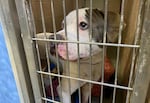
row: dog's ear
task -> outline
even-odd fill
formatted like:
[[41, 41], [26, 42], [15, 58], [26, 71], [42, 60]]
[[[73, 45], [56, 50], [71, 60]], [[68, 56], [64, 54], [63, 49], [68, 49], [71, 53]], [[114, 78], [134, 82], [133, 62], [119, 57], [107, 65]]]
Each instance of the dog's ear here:
[[[104, 21], [104, 12], [103, 10], [93, 9], [92, 10], [92, 32], [93, 36], [92, 34], [93, 38], [97, 41], [95, 42], [101, 42], [103, 41]], [[107, 42], [116, 42], [118, 37], [119, 30], [120, 20], [120, 15], [117, 13], [110, 11], [108, 11], [107, 22]], [[86, 17], [89, 22], [90, 18], [90, 10], [88, 10], [90, 9], [86, 10]], [[124, 29], [126, 25], [124, 22], [123, 29]]]
[[[120, 19], [120, 15], [117, 13], [110, 11], [108, 11], [108, 15], [107, 20], [108, 20], [107, 29], [107, 42], [116, 42], [118, 37], [119, 31]], [[123, 30], [126, 26], [126, 23], [124, 21], [123, 26]]]
[[[92, 9], [92, 38], [97, 42], [102, 42], [103, 40], [103, 31], [104, 29], [103, 30], [104, 26], [104, 16], [103, 12], [99, 11], [101, 10], [96, 9]], [[89, 23], [90, 21], [90, 9], [87, 9], [86, 12], [86, 18]]]

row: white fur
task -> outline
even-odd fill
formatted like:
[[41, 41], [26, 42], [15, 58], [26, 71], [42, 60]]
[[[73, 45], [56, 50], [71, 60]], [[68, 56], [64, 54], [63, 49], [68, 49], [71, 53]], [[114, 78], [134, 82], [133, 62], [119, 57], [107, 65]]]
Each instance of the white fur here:
[[[89, 80], [90, 80], [90, 76], [94, 81], [98, 81], [101, 76], [102, 58], [102, 49], [100, 48], [96, 45], [91, 45], [91, 48], [89, 44], [79, 44], [79, 56], [78, 53], [78, 44], [74, 43], [59, 43], [58, 45], [58, 49], [57, 49], [60, 56], [64, 59], [67, 59], [61, 61], [63, 65], [63, 75], [66, 75], [71, 77], [84, 79]], [[90, 84], [82, 81], [80, 81], [80, 85], [79, 86], [79, 81], [73, 79], [61, 78], [61, 81], [57, 89], [58, 93], [62, 103], [70, 103], [71, 95], [72, 94], [79, 88], [81, 87], [81, 92], [82, 90], [81, 96], [82, 94], [82, 99], [81, 103], [88, 103], [88, 98], [90, 94], [89, 85]], [[72, 42], [76, 42], [77, 40], [77, 25], [76, 14], [76, 10], [74, 10], [66, 16], [66, 33], [64, 28], [56, 33], [60, 35], [61, 35], [68, 41]], [[117, 34], [116, 31], [118, 30], [117, 26], [113, 26], [115, 23], [116, 22], [121, 20], [115, 19], [115, 13], [113, 13], [109, 12], [110, 15], [108, 15], [109, 22], [112, 26], [110, 27], [111, 29], [112, 30], [107, 30], [111, 32], [107, 34]], [[89, 29], [85, 30], [78, 28], [79, 30], [79, 41], [82, 42], [87, 42], [91, 41], [89, 38]], [[84, 11], [88, 8], [78, 9], [79, 16], [78, 19], [79, 19], [78, 26], [80, 22], [83, 21], [88, 23], [85, 16], [86, 12]], [[39, 50], [43, 53], [42, 51], [46, 49], [42, 49], [45, 47], [43, 42], [37, 42], [43, 44], [38, 46], [42, 48]], [[108, 37], [109, 42], [110, 41], [114, 41], [116, 36], [114, 36], [116, 35]], [[78, 62], [73, 60], [77, 60], [79, 57], [80, 61], [80, 70], [78, 67]], [[50, 34], [46, 34], [48, 35], [52, 35], [51, 32]], [[91, 66], [89, 65], [92, 65], [92, 69], [90, 68]], [[68, 55], [69, 58], [67, 58], [67, 53]], [[66, 49], [67, 47], [68, 45], [68, 50]], [[90, 52], [92, 56], [90, 57]], [[92, 62], [91, 64], [91, 59], [92, 57]], [[93, 39], [92, 42], [95, 42]], [[79, 74], [80, 72], [80, 76], [79, 78]], [[69, 84], [70, 83], [70, 86], [69, 88]], [[69, 79], [69, 83], [68, 83], [68, 81]], [[43, 35], [42, 38], [44, 37]], [[69, 61], [69, 66], [68, 64]], [[114, 32], [113, 30], [114, 28]], [[69, 69], [69, 73], [68, 71]]]
[[[67, 43], [68, 47], [68, 50], [66, 50], [66, 44], [64, 43], [59, 43], [58, 45], [58, 49], [57, 49], [60, 56], [64, 59], [71, 60], [76, 60], [79, 58], [83, 58], [80, 62], [80, 78], [83, 79], [90, 79], [90, 75], [91, 73], [89, 64], [90, 60], [89, 55], [90, 57], [90, 52], [91, 54], [93, 59], [92, 60], [93, 64], [92, 73], [92, 80], [93, 80], [97, 81], [101, 75], [101, 56], [100, 54], [101, 50], [97, 45], [93, 45], [92, 44], [91, 49], [89, 44], [79, 44], [79, 57], [78, 54], [78, 47], [76, 43]], [[89, 88], [89, 84], [85, 82], [80, 81], [80, 87], [79, 85], [79, 81], [72, 79], [69, 80], [69, 83], [68, 82], [68, 79], [64, 78], [61, 78], [61, 83], [57, 88], [58, 93], [61, 101], [63, 103], [70, 103], [71, 95], [72, 94], [79, 88], [82, 87], [81, 89], [82, 93], [82, 103], [87, 103], [90, 92]], [[65, 32], [65, 28], [64, 28], [56, 33], [62, 35], [66, 40], [71, 41], [77, 41], [77, 32], [76, 11], [72, 11], [72, 12], [67, 15], [69, 16], [66, 16], [67, 38]], [[67, 75], [71, 77], [79, 78], [79, 74], [78, 63], [74, 61], [69, 61], [69, 68], [66, 63], [65, 60], [63, 62], [63, 75]], [[82, 42], [88, 42], [90, 41], [89, 36], [89, 29], [85, 30], [81, 30], [79, 27], [79, 41]], [[86, 22], [87, 22], [85, 16], [85, 10], [86, 8], [82, 9], [79, 9], [79, 22], [83, 21]], [[39, 45], [42, 56], [45, 57], [44, 54], [46, 52], [43, 52], [45, 45], [45, 43], [43, 42], [37, 42], [41, 45]], [[40, 33], [42, 34], [38, 34], [39, 39], [40, 38], [44, 38], [44, 33]], [[53, 33], [46, 33], [47, 36], [53, 35]], [[67, 72], [68, 68], [70, 72], [69, 73]], [[67, 57], [67, 52], [69, 57], [68, 59]], [[92, 42], [95, 42], [93, 39]], [[69, 88], [69, 84], [70, 83], [70, 87]], [[96, 57], [95, 55], [96, 53]]]
[[[92, 55], [96, 54], [102, 51], [101, 50], [97, 45], [92, 45], [91, 48], [89, 44], [79, 44], [79, 55], [78, 52], [78, 44], [76, 43], [60, 43], [58, 46], [58, 52], [60, 56], [64, 59], [69, 60], [76, 60], [79, 58], [89, 57], [91, 52], [91, 56]], [[89, 84], [88, 84], [84, 82], [80, 82], [80, 86], [79, 85], [79, 81], [70, 79], [71, 89], [70, 94], [69, 92], [68, 79], [62, 78], [61, 83], [62, 90], [61, 88], [60, 90], [60, 84], [58, 88], [57, 88], [60, 98], [61, 98], [61, 102], [66, 103], [70, 103], [71, 94], [73, 93], [80, 87], [83, 86], [82, 93], [83, 98], [82, 99], [82, 103], [87, 103], [90, 91], [89, 93]], [[76, 11], [74, 10], [66, 16], [66, 25], [67, 33], [66, 35], [65, 32], [65, 28], [64, 28], [56, 33], [59, 34], [63, 36], [66, 40], [71, 41], [77, 41], [77, 26]], [[78, 77], [78, 63], [69, 62], [70, 66], [69, 71], [70, 69], [70, 74], [64, 71], [67, 69], [67, 66], [64, 66], [64, 70], [63, 73], [72, 77]], [[79, 41], [82, 42], [90, 42], [89, 33], [89, 29], [83, 30], [79, 28]], [[83, 21], [87, 23], [88, 25], [88, 23], [86, 20], [85, 13], [86, 15], [85, 9], [88, 9], [86, 8], [82, 9], [80, 9], [78, 10], [79, 14], [79, 20], [78, 24]], [[91, 74], [86, 70], [90, 70], [87, 65], [86, 63], [85, 66], [82, 67], [80, 72], [82, 75], [85, 74], [87, 75], [82, 77], [85, 78], [83, 77], [89, 78], [89, 74]], [[98, 80], [101, 74], [100, 72], [101, 72], [99, 68], [102, 67], [99, 65], [98, 67], [93, 69], [93, 72], [97, 72], [98, 73], [96, 77], [93, 77], [93, 79]], [[66, 46], [66, 45], [68, 46], [68, 51]], [[95, 42], [93, 39], [92, 42]], [[98, 58], [99, 59], [100, 59], [99, 55]], [[68, 59], [67, 57], [68, 54]], [[66, 36], [67, 35], [67, 38]]]
[[[61, 57], [65, 59], [73, 60], [77, 60], [77, 58], [82, 58], [86, 57], [90, 55], [90, 51], [92, 55], [100, 51], [100, 48], [96, 45], [92, 45], [92, 48], [90, 48], [89, 44], [79, 44], [79, 57], [78, 54], [78, 47], [76, 43], [70, 43], [66, 44], [68, 45], [68, 50], [66, 50], [66, 45], [64, 42], [63, 44], [59, 44], [62, 46], [58, 46], [58, 52]], [[65, 35], [65, 30], [64, 30], [65, 28], [62, 29], [62, 30], [56, 33], [61, 35], [69, 41], [77, 41], [77, 23], [76, 14], [76, 10], [75, 10], [73, 11], [66, 16], [66, 24], [67, 34], [66, 34]], [[81, 30], [79, 27], [79, 41], [82, 42], [88, 42], [90, 41], [89, 36], [89, 29], [85, 30]], [[86, 19], [85, 14], [86, 14], [85, 10], [88, 8], [82, 8], [84, 9], [80, 9], [78, 10], [79, 14], [78, 13], [79, 17], [78, 16], [79, 21], [78, 26], [81, 21], [87, 22]], [[70, 58], [67, 58], [67, 54], [66, 54], [68, 51], [68, 57]], [[67, 37], [65, 36], [67, 35]]]

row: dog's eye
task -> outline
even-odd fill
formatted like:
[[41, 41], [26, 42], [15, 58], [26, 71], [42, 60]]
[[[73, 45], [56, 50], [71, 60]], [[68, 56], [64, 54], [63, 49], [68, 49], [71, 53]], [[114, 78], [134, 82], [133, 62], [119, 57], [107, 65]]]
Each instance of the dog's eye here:
[[86, 30], [88, 28], [88, 24], [85, 22], [80, 22], [79, 27], [81, 28], [79, 29]]

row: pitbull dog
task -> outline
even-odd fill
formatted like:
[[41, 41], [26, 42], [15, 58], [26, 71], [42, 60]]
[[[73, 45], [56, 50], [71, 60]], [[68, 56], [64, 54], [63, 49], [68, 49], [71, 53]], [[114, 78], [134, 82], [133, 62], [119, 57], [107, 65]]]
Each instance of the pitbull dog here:
[[[102, 58], [103, 50], [102, 46], [98, 45], [94, 45], [92, 44], [90, 45], [82, 42], [88, 42], [97, 43], [95, 42], [101, 43], [103, 42], [104, 26], [104, 11], [103, 11], [96, 9], [92, 9], [92, 29], [91, 27], [92, 32], [90, 34], [89, 28], [90, 30], [90, 10], [87, 8], [83, 8], [78, 10], [78, 25], [77, 23], [76, 14], [76, 10], [73, 11], [69, 13], [66, 17], [66, 24], [65, 24], [63, 20], [62, 25], [63, 25], [62, 30], [58, 31], [56, 34], [56, 39], [58, 40], [73, 41], [77, 41], [81, 42], [81, 44], [73, 43], [67, 42], [69, 43], [57, 43], [57, 50], [54, 45], [56, 43], [50, 43], [51, 50], [50, 50], [52, 54], [56, 54], [54, 52], [56, 49], [58, 53], [61, 58], [62, 58], [63, 62], [62, 61], [63, 67], [63, 75], [67, 76], [89, 80], [98, 81], [101, 76], [102, 62]], [[57, 89], [62, 103], [71, 103], [70, 96], [72, 94], [79, 88], [81, 87], [81, 103], [88, 103], [88, 99], [90, 94], [90, 89], [89, 91], [90, 86], [88, 82], [82, 81], [78, 82], [80, 81], [73, 79], [61, 78], [61, 83], [58, 87]], [[107, 30], [107, 42], [115, 42], [118, 36], [120, 20], [120, 15], [116, 13], [108, 11]], [[54, 35], [50, 34], [48, 34], [50, 39], [54, 39]], [[80, 64], [78, 64], [77, 60], [80, 60]], [[67, 65], [67, 60], [69, 63], [69, 65]], [[66, 29], [65, 29], [64, 25], [66, 25]], [[79, 31], [77, 32], [77, 27]]]

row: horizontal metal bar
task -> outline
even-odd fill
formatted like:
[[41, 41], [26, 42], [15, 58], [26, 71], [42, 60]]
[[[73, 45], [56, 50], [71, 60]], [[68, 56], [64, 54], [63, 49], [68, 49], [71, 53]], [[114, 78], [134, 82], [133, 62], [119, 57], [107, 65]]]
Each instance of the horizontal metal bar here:
[[104, 83], [100, 82], [94, 81], [78, 78], [68, 76], [62, 75], [51, 73], [41, 71], [37, 71], [37, 73], [48, 75], [60, 77], [70, 79], [77, 80], [90, 83], [95, 84], [106, 86], [111, 87], [115, 88], [113, 87], [120, 89], [128, 90], [132, 91], [133, 89], [134, 88], [124, 87], [126, 86], [115, 85], [106, 83], [102, 82]]
[[54, 103], [62, 103], [60, 102], [56, 101], [46, 98], [42, 97], [42, 100]]
[[74, 43], [83, 44], [87, 44], [98, 45], [109, 46], [122, 47], [136, 48], [139, 48], [141, 46], [139, 45], [135, 45], [125, 44], [121, 44], [107, 43], [102, 43], [94, 42], [96, 43], [92, 42], [85, 42], [75, 41], [71, 41], [65, 40], [67, 41], [63, 40], [59, 40], [47, 39], [33, 38], [32, 39], [33, 41], [37, 41], [35, 40], [40, 41], [51, 42], [55, 42], [68, 43]]

